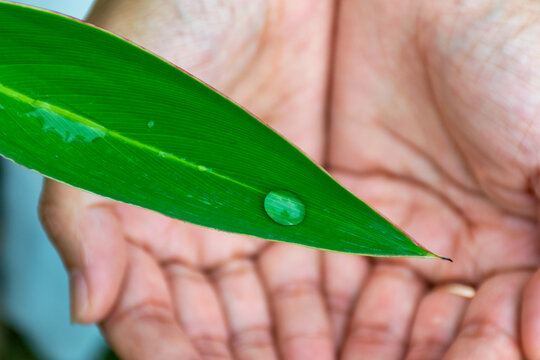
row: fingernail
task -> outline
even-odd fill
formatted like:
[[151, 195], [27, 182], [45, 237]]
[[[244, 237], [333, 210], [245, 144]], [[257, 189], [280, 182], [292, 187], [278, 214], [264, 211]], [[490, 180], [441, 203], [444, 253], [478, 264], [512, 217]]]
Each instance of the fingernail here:
[[76, 269], [71, 271], [69, 279], [70, 283], [71, 316], [71, 323], [79, 323], [83, 317], [87, 309], [88, 305], [88, 289], [86, 280], [83, 274], [80, 270]]

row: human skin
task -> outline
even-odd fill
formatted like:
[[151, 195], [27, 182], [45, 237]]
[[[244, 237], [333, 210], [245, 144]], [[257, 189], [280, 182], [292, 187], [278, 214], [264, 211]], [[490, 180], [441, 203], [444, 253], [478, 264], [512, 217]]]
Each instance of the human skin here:
[[[73, 320], [82, 323], [99, 322], [106, 339], [123, 359], [408, 359], [540, 359], [540, 249], [538, 235], [538, 144], [540, 140], [540, 3], [530, 0], [341, 0], [237, 0], [225, 2], [213, 0], [104, 0], [97, 3], [88, 21], [128, 38], [201, 78], [258, 116], [332, 173], [341, 183], [433, 252], [453, 258], [454, 263], [424, 259], [375, 259], [327, 252], [204, 229], [145, 210], [109, 200], [46, 180], [40, 206], [41, 219], [70, 273]], [[447, 283], [465, 283], [478, 289], [471, 301], [444, 290]]]

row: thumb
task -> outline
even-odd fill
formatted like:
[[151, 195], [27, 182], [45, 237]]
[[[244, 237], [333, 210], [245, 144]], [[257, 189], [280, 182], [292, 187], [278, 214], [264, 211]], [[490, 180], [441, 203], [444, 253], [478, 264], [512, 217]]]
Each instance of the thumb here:
[[105, 317], [112, 307], [118, 295], [121, 285], [126, 266], [126, 247], [119, 222], [112, 208], [112, 201], [99, 197], [51, 180], [46, 179], [44, 183], [40, 201], [39, 212], [41, 221], [51, 241], [59, 253], [69, 274], [70, 282], [71, 313], [72, 321], [80, 323], [91, 323], [100, 321]]

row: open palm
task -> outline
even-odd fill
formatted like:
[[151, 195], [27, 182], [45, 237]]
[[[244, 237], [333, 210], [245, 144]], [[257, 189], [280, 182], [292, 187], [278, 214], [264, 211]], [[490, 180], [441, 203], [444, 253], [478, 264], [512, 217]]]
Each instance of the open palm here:
[[[123, 359], [335, 359], [480, 359], [540, 359], [540, 347], [534, 340], [540, 337], [540, 275], [533, 275], [540, 261], [537, 213], [538, 167], [536, 143], [540, 140], [540, 98], [534, 94], [540, 83], [539, 4], [532, 1], [394, 1], [354, 0], [332, 1], [238, 0], [229, 2], [165, 0], [99, 1], [89, 20], [137, 42], [210, 83], [268, 123], [326, 168], [343, 184], [431, 250], [454, 259], [454, 263], [423, 259], [372, 259], [332, 253], [208, 230], [47, 181], [40, 206], [43, 222], [70, 272], [74, 318], [85, 323], [100, 321], [107, 339]], [[479, 289], [472, 301], [450, 293], [446, 284], [459, 282]]]

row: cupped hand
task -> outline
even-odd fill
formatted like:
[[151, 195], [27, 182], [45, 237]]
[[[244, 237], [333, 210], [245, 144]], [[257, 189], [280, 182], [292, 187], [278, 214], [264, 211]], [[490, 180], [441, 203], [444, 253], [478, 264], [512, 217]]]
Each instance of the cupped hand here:
[[[203, 229], [142, 209], [108, 200], [46, 180], [39, 213], [70, 274], [73, 318], [82, 323], [100, 322], [106, 338], [123, 359], [330, 359], [338, 357], [345, 359], [540, 359], [540, 273], [533, 273], [539, 264], [537, 143], [540, 139], [540, 98], [534, 93], [540, 86], [539, 4], [533, 1], [465, 0], [425, 1], [327, 0], [323, 1], [239, 0], [229, 2], [166, 0], [100, 0], [90, 16], [90, 21], [139, 43], [211, 84], [260, 117], [328, 169], [343, 184], [431, 250], [454, 259], [454, 263], [423, 259], [369, 259], [351, 255], [330, 253]], [[472, 300], [452, 294], [453, 282], [477, 288]]]

